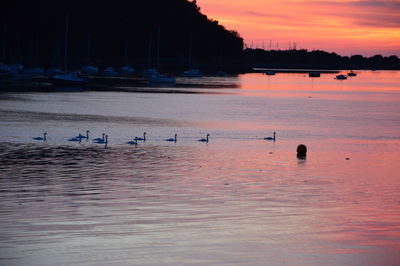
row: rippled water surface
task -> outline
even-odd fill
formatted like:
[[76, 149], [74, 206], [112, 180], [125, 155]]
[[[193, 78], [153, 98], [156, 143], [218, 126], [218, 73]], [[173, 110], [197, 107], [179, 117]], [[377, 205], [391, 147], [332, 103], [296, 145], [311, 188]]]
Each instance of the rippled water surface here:
[[[107, 91], [58, 89], [53, 91], [7, 92], [0, 93], [0, 265], [291, 265], [400, 265], [400, 73], [387, 71], [360, 71], [357, 77], [342, 81], [334, 80], [334, 74], [322, 74], [321, 78], [312, 79], [302, 74], [280, 74], [269, 76], [256, 73], [224, 78], [178, 79], [178, 86], [171, 88], [113, 88]], [[297, 159], [295, 151], [299, 143], [307, 144], [309, 154], [305, 160]], [[90, 130], [90, 139], [74, 143], [67, 139]], [[135, 146], [125, 143], [147, 131], [147, 140]], [[90, 140], [104, 133], [108, 134], [108, 144], [95, 144]], [[278, 136], [275, 142], [266, 140], [275, 130]], [[41, 136], [47, 131], [47, 142], [31, 139]], [[210, 136], [209, 143], [199, 142], [208, 132]], [[177, 142], [166, 142], [177, 133]]]

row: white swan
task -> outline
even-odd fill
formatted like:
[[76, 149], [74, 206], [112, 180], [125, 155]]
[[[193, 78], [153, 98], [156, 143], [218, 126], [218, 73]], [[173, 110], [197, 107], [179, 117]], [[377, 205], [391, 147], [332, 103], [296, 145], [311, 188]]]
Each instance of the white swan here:
[[146, 141], [146, 134], [148, 133], [144, 132], [143, 134], [143, 138], [139, 137], [137, 137], [134, 139], [141, 141]]
[[102, 133], [102, 138], [97, 138], [92, 140], [95, 142], [100, 142], [98, 141], [103, 142], [104, 142], [105, 138], [105, 133]]
[[265, 140], [271, 140], [275, 141], [276, 139], [276, 132], [273, 132], [273, 137], [267, 137], [263, 139]]
[[132, 145], [137, 145], [138, 144], [137, 140], [138, 142], [138, 138], [136, 136], [135, 139], [131, 141], [128, 141], [127, 144]]
[[82, 136], [80, 133], [79, 136], [68, 139], [68, 141], [75, 142], [81, 142]]
[[[82, 139], [89, 139], [89, 132], [91, 131], [87, 130], [86, 132], [86, 136], [81, 134], [78, 134], [80, 135]], [[80, 136], [76, 136], [78, 137]]]
[[105, 135], [105, 139], [103, 140], [96, 141], [97, 144], [107, 144], [108, 142], [108, 135]]
[[166, 139], [166, 141], [173, 142], [177, 142], [177, 134], [175, 134], [174, 138], [170, 138]]
[[43, 137], [34, 137], [33, 140], [43, 141], [47, 141], [46, 140], [47, 133], [45, 132], [43, 135]]
[[199, 139], [198, 141], [203, 142], [207, 142], [208, 143], [209, 142], [209, 138], [210, 134], [208, 134], [207, 133], [206, 138]]

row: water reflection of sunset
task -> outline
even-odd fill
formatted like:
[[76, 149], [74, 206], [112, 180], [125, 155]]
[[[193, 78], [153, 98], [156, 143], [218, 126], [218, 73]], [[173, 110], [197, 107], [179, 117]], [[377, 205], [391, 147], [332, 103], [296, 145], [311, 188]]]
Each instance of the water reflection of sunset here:
[[[149, 94], [116, 91], [67, 93], [61, 92], [11, 92], [1, 99], [3, 124], [0, 134], [1, 205], [0, 236], [1, 262], [4, 257], [12, 264], [41, 264], [43, 256], [49, 259], [49, 265], [64, 264], [72, 258], [79, 264], [103, 262], [109, 264], [166, 265], [196, 264], [219, 265], [234, 263], [242, 265], [272, 264], [323, 265], [398, 265], [400, 246], [400, 178], [400, 114], [398, 80], [397, 72], [359, 71], [357, 77], [338, 82], [329, 74], [313, 79], [303, 74], [277, 74], [271, 77], [258, 73], [227, 77], [203, 77], [204, 82], [194, 89], [202, 90], [210, 84], [237, 84], [231, 88], [223, 87], [224, 94], [153, 93]], [[107, 149], [91, 142], [70, 143], [65, 139], [87, 128], [94, 137], [107, 132], [110, 141]], [[46, 143], [33, 141], [31, 132], [40, 132], [47, 128], [49, 139]], [[126, 145], [127, 141], [145, 132], [148, 139], [136, 146]], [[308, 150], [306, 159], [297, 159], [296, 148], [300, 143], [306, 145]], [[164, 140], [178, 133], [178, 141], [171, 143]], [[208, 143], [199, 142], [208, 132], [211, 138]], [[266, 139], [276, 132], [276, 141]]]

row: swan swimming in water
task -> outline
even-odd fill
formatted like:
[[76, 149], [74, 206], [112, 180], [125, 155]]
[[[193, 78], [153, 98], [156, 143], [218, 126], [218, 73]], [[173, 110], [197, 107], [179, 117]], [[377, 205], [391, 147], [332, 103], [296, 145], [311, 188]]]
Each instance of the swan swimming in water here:
[[95, 142], [98, 144], [107, 144], [108, 142], [108, 135], [105, 135], [105, 139], [103, 139]]
[[273, 137], [267, 137], [263, 139], [265, 140], [271, 140], [275, 141], [276, 139], [276, 132], [273, 132]]
[[166, 139], [166, 141], [173, 142], [177, 142], [177, 134], [175, 134], [174, 138], [170, 138]]
[[43, 135], [43, 137], [34, 137], [33, 140], [35, 140], [42, 141], [40, 140], [45, 141], [46, 141], [47, 132], [46, 134], [46, 131]]
[[82, 136], [80, 133], [79, 136], [68, 139], [68, 141], [75, 142], [81, 142]]
[[206, 138], [199, 139], [198, 141], [203, 142], [207, 142], [208, 143], [209, 142], [209, 138], [210, 134], [208, 134], [207, 133]]
[[[91, 131], [87, 130], [86, 132], [86, 136], [81, 134], [79, 134], [82, 139], [87, 139], [88, 141], [89, 137], [89, 132]], [[78, 135], [77, 137], [79, 137]]]
[[103, 142], [104, 142], [105, 138], [105, 133], [102, 133], [102, 138], [97, 138], [92, 140], [95, 142], [100, 142], [98, 141]]
[[139, 137], [136, 137], [135, 140], [136, 140], [139, 141], [137, 140], [142, 141], [146, 141], [146, 134], [148, 133], [144, 132], [143, 134], [143, 138]]
[[131, 141], [128, 141], [127, 144], [132, 145], [137, 145], [138, 144], [137, 140], [138, 142], [138, 138], [136, 136], [135, 139]]

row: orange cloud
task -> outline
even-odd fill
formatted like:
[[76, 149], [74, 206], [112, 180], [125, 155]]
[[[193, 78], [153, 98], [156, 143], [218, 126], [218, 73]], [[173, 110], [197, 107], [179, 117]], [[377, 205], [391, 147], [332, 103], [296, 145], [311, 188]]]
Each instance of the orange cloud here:
[[400, 1], [368, 0], [363, 0], [344, 1], [340, 0], [332, 1], [315, 1], [293, 0], [282, 1], [274, 0], [234, 0], [198, 0], [197, 2], [203, 12], [209, 17], [217, 20], [228, 28], [237, 30], [245, 40], [248, 45], [262, 47], [262, 42], [267, 49], [270, 42], [275, 49], [278, 43], [279, 49], [287, 49], [290, 43], [297, 42], [297, 48], [311, 49], [320, 49], [338, 53], [342, 55], [361, 54], [368, 56], [377, 54], [390, 55], [394, 54], [400, 56]]

